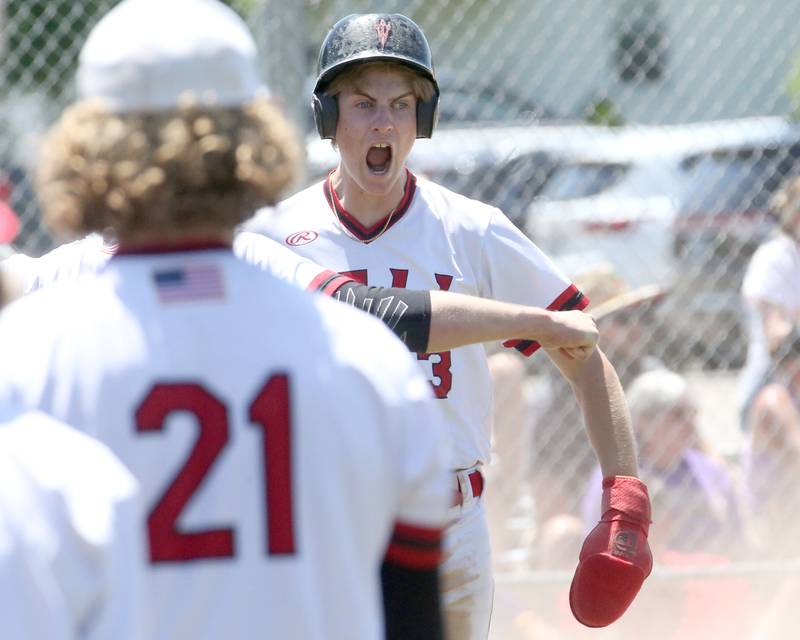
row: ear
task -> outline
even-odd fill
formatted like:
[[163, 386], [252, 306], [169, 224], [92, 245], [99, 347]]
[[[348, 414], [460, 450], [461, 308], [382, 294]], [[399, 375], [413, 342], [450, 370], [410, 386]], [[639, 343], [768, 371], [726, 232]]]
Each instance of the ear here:
[[334, 139], [338, 120], [338, 101], [336, 97], [327, 95], [320, 93], [315, 93], [312, 98], [312, 104], [317, 131], [322, 139]]

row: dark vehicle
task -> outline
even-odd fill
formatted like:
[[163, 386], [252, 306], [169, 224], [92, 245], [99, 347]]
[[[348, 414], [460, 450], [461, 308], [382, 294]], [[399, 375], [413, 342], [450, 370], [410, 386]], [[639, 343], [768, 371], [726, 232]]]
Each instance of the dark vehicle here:
[[694, 333], [702, 338], [693, 342], [694, 354], [712, 365], [723, 367], [740, 366], [744, 359], [743, 315], [740, 292], [743, 275], [753, 253], [775, 228], [775, 221], [769, 206], [770, 200], [785, 178], [800, 172], [800, 134], [794, 133], [794, 140], [764, 145], [752, 145], [714, 151], [689, 157], [684, 163], [689, 179], [685, 198], [674, 223], [673, 248], [676, 262], [680, 267], [676, 296]]
[[680, 260], [689, 262], [699, 270], [719, 269], [728, 278], [741, 271], [757, 246], [764, 240], [774, 226], [774, 220], [769, 209], [769, 201], [785, 177], [796, 172], [800, 155], [800, 144], [762, 148], [746, 148], [722, 151], [691, 157], [684, 163], [690, 177], [686, 198], [675, 221], [674, 252]]

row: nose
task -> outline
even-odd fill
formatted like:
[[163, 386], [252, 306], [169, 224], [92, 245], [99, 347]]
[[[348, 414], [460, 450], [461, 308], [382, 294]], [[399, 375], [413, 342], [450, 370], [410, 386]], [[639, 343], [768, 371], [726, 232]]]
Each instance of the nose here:
[[372, 125], [375, 132], [380, 133], [386, 133], [392, 131], [394, 124], [391, 109], [387, 106], [379, 106], [374, 111], [374, 116]]

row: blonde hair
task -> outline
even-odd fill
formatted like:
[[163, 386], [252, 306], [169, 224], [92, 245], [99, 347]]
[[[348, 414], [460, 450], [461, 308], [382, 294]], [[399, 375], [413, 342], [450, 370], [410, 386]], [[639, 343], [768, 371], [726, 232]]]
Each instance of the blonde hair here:
[[431, 80], [417, 72], [412, 68], [401, 63], [379, 60], [352, 65], [336, 76], [324, 92], [328, 96], [337, 96], [345, 87], [350, 86], [356, 82], [366, 73], [371, 70], [390, 70], [395, 71], [406, 77], [411, 86], [412, 92], [418, 101], [426, 101], [432, 99], [435, 94], [435, 87]]
[[46, 224], [59, 233], [82, 234], [112, 227], [120, 239], [140, 231], [156, 229], [166, 236], [198, 224], [230, 229], [250, 216], [258, 206], [275, 203], [286, 188], [297, 178], [300, 159], [299, 139], [278, 109], [263, 98], [243, 107], [211, 109], [187, 105], [170, 112], [111, 114], [97, 101], [82, 101], [66, 110], [44, 141], [36, 184]]

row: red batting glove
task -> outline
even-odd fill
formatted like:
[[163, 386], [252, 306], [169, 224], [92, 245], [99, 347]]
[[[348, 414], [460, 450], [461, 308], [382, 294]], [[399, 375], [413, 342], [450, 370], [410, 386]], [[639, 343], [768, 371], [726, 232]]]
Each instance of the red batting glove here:
[[626, 476], [614, 476], [603, 479], [602, 518], [584, 542], [570, 589], [570, 606], [574, 616], [579, 622], [589, 627], [604, 627], [617, 620], [626, 610], [634, 599], [644, 581], [652, 570], [652, 556], [647, 540], [651, 511], [647, 488], [638, 478]]

